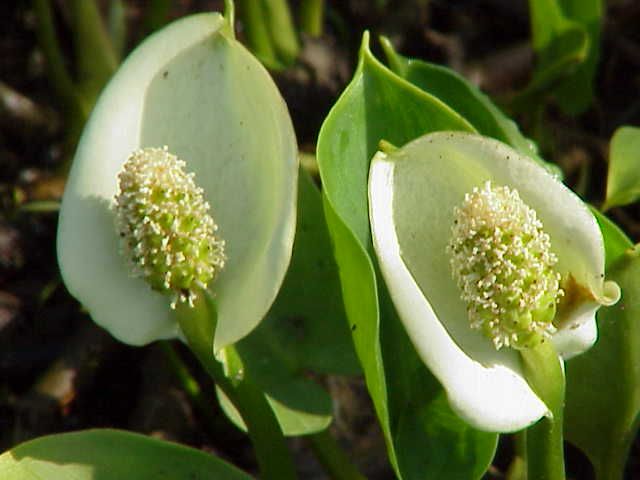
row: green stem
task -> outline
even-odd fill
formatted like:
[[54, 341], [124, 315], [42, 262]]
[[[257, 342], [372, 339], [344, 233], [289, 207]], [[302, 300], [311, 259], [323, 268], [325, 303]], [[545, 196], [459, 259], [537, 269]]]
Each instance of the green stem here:
[[512, 461], [506, 473], [506, 480], [526, 480], [527, 471], [526, 462], [526, 431], [521, 431], [514, 434], [513, 433], [514, 456]]
[[618, 458], [609, 460], [605, 463], [595, 466], [595, 478], [598, 480], [623, 480], [625, 471], [626, 461], [626, 456], [623, 458]]
[[625, 470], [629, 457], [629, 453], [637, 432], [640, 421], [640, 417], [636, 414], [636, 410], [633, 408], [634, 421], [630, 423], [623, 421], [621, 426], [617, 429], [612, 431], [625, 432], [625, 434], [619, 435], [616, 439], [609, 443], [606, 453], [599, 456], [599, 461], [594, 462], [595, 478], [598, 480], [623, 480], [625, 477]]
[[210, 427], [211, 431], [215, 430], [217, 422], [215, 417], [211, 408], [211, 399], [204, 395], [198, 383], [173, 347], [169, 341], [160, 341], [159, 345], [173, 372], [180, 384], [183, 390], [198, 410]]
[[246, 426], [255, 451], [260, 471], [260, 477], [265, 480], [294, 480], [296, 476], [292, 459], [279, 424], [263, 392], [246, 380], [236, 378], [233, 383], [224, 373], [222, 365], [215, 358], [213, 352], [213, 342], [216, 320], [215, 306], [205, 291], [199, 295], [193, 308], [180, 303], [176, 309], [176, 315], [182, 332], [186, 338], [187, 343], [207, 372], [235, 406]]
[[308, 440], [316, 456], [325, 469], [334, 480], [365, 480], [365, 478], [350, 461], [342, 449], [327, 429], [321, 432], [306, 437]]
[[125, 6], [122, 0], [112, 0], [107, 19], [108, 33], [117, 59], [121, 59], [125, 49], [127, 34], [126, 15]]
[[87, 111], [91, 110], [98, 95], [117, 68], [119, 61], [101, 15], [96, 4], [95, 0], [68, 0], [68, 4], [71, 20], [71, 25], [74, 36], [74, 41], [77, 76], [77, 88], [80, 92]]
[[34, 0], [33, 6], [37, 17], [37, 34], [39, 42], [46, 60], [50, 78], [55, 91], [71, 119], [77, 118], [81, 118], [83, 124], [86, 119], [88, 112], [83, 107], [81, 100], [76, 92], [74, 83], [66, 67], [59, 43], [58, 42], [53, 20], [53, 16], [49, 0]]
[[533, 390], [544, 402], [550, 410], [551, 416], [543, 418], [527, 430], [526, 441], [527, 460], [527, 480], [565, 480], [563, 441], [563, 417], [565, 386], [564, 372], [562, 368], [561, 360], [550, 342], [546, 342], [537, 347], [521, 351], [525, 376]]
[[324, 9], [324, 0], [302, 0], [300, 7], [300, 22], [302, 31], [313, 37], [318, 37], [322, 35], [323, 31]]
[[299, 53], [300, 47], [289, 6], [286, 0], [261, 0], [269, 22], [268, 28], [275, 50], [277, 58], [286, 66], [294, 63]]
[[274, 68], [280, 67], [268, 29], [265, 18], [265, 12], [261, 0], [238, 0], [238, 11], [242, 19], [246, 40], [249, 47], [252, 51], [267, 67]]

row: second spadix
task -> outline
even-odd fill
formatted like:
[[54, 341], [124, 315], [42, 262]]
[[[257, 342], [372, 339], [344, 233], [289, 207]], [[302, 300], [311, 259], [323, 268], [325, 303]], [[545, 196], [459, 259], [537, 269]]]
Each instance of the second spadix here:
[[[531, 389], [523, 376], [518, 351], [491, 337], [491, 329], [472, 328], [472, 306], [464, 296], [464, 285], [474, 285], [472, 277], [456, 282], [456, 270], [452, 271], [453, 248], [456, 244], [454, 223], [469, 196], [489, 188], [485, 201], [517, 195], [519, 203], [498, 205], [495, 213], [516, 209], [531, 221], [531, 225], [517, 225], [509, 234], [518, 234], [524, 228], [537, 237], [535, 247], [519, 256], [505, 250], [507, 261], [521, 261], [528, 255], [546, 256], [546, 261], [529, 263], [527, 268], [540, 268], [540, 279], [528, 272], [522, 277], [527, 282], [539, 281], [549, 283], [549, 288], [539, 292], [542, 303], [534, 302], [534, 309], [544, 309], [545, 295], [556, 312], [549, 327], [533, 331], [536, 343], [548, 336], [560, 354], [566, 357], [582, 352], [591, 346], [596, 338], [595, 312], [601, 305], [613, 303], [619, 295], [618, 286], [604, 281], [604, 251], [602, 238], [595, 219], [579, 198], [537, 164], [497, 141], [471, 134], [442, 132], [424, 136], [391, 153], [378, 152], [372, 161], [369, 182], [370, 211], [373, 241], [383, 275], [396, 308], [419, 355], [443, 385], [453, 408], [466, 420], [477, 428], [492, 431], [513, 431], [528, 426], [547, 413], [547, 408]], [[529, 327], [527, 311], [513, 311], [514, 331], [524, 339]], [[482, 280], [471, 258], [467, 274], [479, 276], [476, 281], [490, 281], [490, 275]], [[548, 325], [550, 312], [533, 312], [536, 319]], [[526, 348], [526, 342], [515, 342], [519, 348]], [[474, 251], [471, 244], [467, 257], [471, 257]], [[487, 285], [486, 292], [496, 285]]]

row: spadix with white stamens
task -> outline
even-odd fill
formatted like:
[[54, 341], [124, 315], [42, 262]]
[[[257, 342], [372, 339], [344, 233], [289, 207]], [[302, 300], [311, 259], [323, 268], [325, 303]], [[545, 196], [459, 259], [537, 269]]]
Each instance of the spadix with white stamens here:
[[560, 274], [554, 270], [558, 257], [552, 252], [549, 235], [544, 232], [542, 223], [537, 217], [536, 212], [522, 201], [517, 191], [506, 186], [492, 186], [488, 180], [481, 188], [475, 187], [472, 192], [466, 194], [462, 204], [454, 208], [450, 242], [447, 247], [453, 276], [460, 290], [462, 300], [466, 303], [471, 328], [478, 329], [493, 342], [496, 348], [511, 347], [518, 349], [534, 347], [557, 331], [552, 322], [556, 312], [556, 305], [563, 292], [560, 286]]
[[177, 301], [193, 304], [197, 289], [205, 289], [225, 265], [224, 241], [216, 237], [217, 226], [209, 213], [210, 207], [204, 198], [204, 191], [194, 182], [194, 173], [185, 173], [185, 162], [173, 155], [165, 148], [144, 148], [131, 154], [118, 175], [118, 192], [113, 199], [116, 212], [116, 226], [121, 240], [121, 250], [129, 263], [132, 275], [143, 278], [154, 290], [170, 294], [172, 299], [171, 306], [175, 308]]
[[599, 307], [616, 301], [620, 294], [616, 284], [604, 281], [604, 250], [602, 237], [594, 217], [580, 199], [539, 165], [500, 142], [482, 136], [457, 132], [440, 132], [426, 135], [388, 153], [378, 152], [371, 162], [369, 181], [369, 208], [373, 244], [381, 272], [399, 316], [419, 356], [445, 389], [451, 406], [463, 419], [480, 430], [499, 432], [517, 431], [535, 422], [549, 410], [524, 379], [519, 350], [548, 338], [562, 357], [569, 357], [588, 349], [596, 339], [595, 313]]

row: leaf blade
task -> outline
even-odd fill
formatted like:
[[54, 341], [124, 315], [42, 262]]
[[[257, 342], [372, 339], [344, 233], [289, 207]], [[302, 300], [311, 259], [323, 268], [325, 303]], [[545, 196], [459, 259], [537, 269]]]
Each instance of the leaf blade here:
[[217, 477], [232, 480], [250, 480], [250, 476], [218, 458], [195, 449], [129, 432], [104, 429], [46, 436], [22, 444], [0, 455], [0, 476], [7, 480], [40, 480], [44, 478], [52, 480], [62, 480], [72, 478], [76, 480], [93, 480], [98, 478], [106, 480], [117, 480], [134, 476], [140, 480], [150, 480], [160, 478], [206, 478]]

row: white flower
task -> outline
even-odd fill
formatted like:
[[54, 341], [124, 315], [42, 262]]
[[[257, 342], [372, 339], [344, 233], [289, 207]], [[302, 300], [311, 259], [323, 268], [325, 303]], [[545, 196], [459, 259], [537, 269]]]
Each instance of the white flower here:
[[[377, 153], [371, 164], [369, 183], [370, 214], [373, 240], [381, 270], [398, 313], [419, 355], [445, 388], [452, 408], [471, 425], [482, 430], [502, 432], [520, 430], [549, 412], [545, 404], [536, 396], [523, 377], [518, 350], [549, 338], [564, 359], [588, 349], [596, 340], [595, 312], [601, 306], [616, 302], [620, 293], [616, 283], [604, 282], [604, 246], [595, 218], [581, 200], [542, 167], [498, 141], [472, 134], [441, 132], [422, 137], [391, 153]], [[542, 282], [543, 288], [532, 285], [534, 280]], [[512, 326], [499, 325], [510, 319]]]
[[[118, 222], [114, 199], [119, 192], [118, 177], [130, 155], [140, 149], [168, 147], [169, 152], [185, 162], [184, 170], [195, 175], [193, 179], [201, 190], [201, 206], [208, 203], [218, 228], [216, 235], [225, 240], [224, 255], [199, 263], [200, 270], [210, 260], [217, 271], [198, 274], [215, 299], [218, 318], [214, 346], [215, 351], [244, 337], [261, 321], [277, 293], [289, 263], [294, 232], [297, 176], [297, 149], [290, 117], [275, 85], [260, 63], [235, 40], [227, 20], [219, 14], [202, 14], [180, 19], [149, 38], [129, 56], [103, 92], [85, 128], [75, 156], [61, 208], [58, 235], [58, 256], [63, 278], [70, 292], [82, 302], [95, 321], [122, 341], [135, 345], [178, 335], [178, 327], [170, 305], [180, 284], [169, 279], [169, 292], [160, 288], [152, 289], [138, 270], [131, 268], [131, 259], [122, 254], [116, 224], [123, 228], [122, 216]], [[205, 237], [215, 230], [212, 223], [201, 232]], [[221, 243], [213, 239], [209, 244], [214, 250], [221, 249]]]

